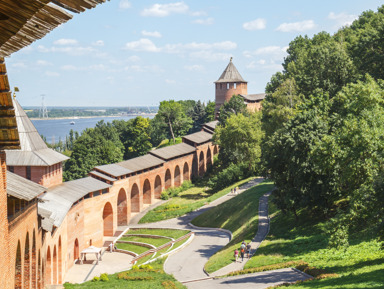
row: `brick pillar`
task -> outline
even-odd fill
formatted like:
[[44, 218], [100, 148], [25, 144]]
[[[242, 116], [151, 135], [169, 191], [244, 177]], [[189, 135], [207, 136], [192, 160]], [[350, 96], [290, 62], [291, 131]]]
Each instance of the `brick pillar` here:
[[0, 151], [0, 269], [0, 288], [12, 288], [13, 286], [14, 276], [10, 276], [10, 266], [15, 266], [15, 264], [10, 264], [10, 258], [9, 233], [8, 229], [7, 208], [6, 180], [6, 156], [4, 151]]

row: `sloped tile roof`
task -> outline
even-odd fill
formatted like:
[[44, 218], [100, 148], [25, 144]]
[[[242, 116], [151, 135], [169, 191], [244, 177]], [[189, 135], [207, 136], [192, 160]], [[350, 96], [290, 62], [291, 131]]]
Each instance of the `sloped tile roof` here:
[[205, 131], [200, 131], [198, 132], [184, 136], [182, 138], [190, 141], [197, 144], [201, 144], [210, 141], [212, 138], [212, 134]]
[[244, 95], [246, 94], [240, 94], [240, 96], [244, 98], [247, 102], [247, 100], [250, 101], [256, 101], [263, 100], [266, 96], [266, 94], [264, 93], [260, 93], [258, 94], [250, 94]]
[[218, 80], [214, 83], [238, 82], [241, 82], [246, 83], [246, 82], [242, 77], [234, 65], [231, 58], [230, 62], [229, 63]]
[[179, 144], [178, 144], [151, 151], [149, 153], [164, 160], [169, 160], [174, 158], [177, 157], [195, 152], [197, 150], [192, 146], [191, 146], [185, 143], [181, 143]]
[[15, 112], [20, 141], [21, 150], [6, 150], [7, 161], [7, 165], [12, 166], [48, 166], [62, 162], [68, 159], [68, 157], [57, 152], [47, 147], [47, 146], [34, 126], [16, 99], [14, 99]]
[[47, 191], [47, 188], [29, 180], [15, 174], [7, 170], [7, 194], [17, 198], [29, 201], [37, 197], [46, 191]]

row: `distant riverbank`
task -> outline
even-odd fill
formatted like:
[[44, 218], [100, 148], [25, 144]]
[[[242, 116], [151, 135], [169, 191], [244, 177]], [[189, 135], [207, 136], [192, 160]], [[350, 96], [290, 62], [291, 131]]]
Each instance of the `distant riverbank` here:
[[139, 116], [152, 118], [157, 114], [155, 113], [146, 113], [144, 114], [132, 114], [118, 115], [98, 116], [84, 116], [64, 117], [58, 117], [38, 118], [34, 118], [32, 117], [29, 119], [34, 120], [55, 120], [78, 119], [82, 119], [101, 118], [123, 118], [127, 117], [132, 118]]

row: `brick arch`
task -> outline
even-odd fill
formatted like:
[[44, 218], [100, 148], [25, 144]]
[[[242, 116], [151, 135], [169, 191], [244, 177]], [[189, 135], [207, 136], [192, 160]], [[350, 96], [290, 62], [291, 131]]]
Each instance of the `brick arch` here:
[[117, 202], [117, 222], [118, 226], [124, 226], [128, 224], [128, 207], [127, 196], [125, 190], [122, 188], [121, 188], [118, 195]]
[[113, 236], [113, 210], [112, 206], [110, 202], [108, 202], [104, 205], [103, 214], [103, 235], [106, 236]]
[[30, 287], [30, 280], [31, 274], [30, 269], [31, 265], [30, 256], [30, 249], [29, 236], [29, 232], [27, 232], [25, 241], [24, 254], [24, 271], [23, 269], [24, 276], [23, 281], [24, 287], [25, 289], [29, 289]]
[[175, 167], [174, 174], [174, 185], [175, 187], [179, 187], [181, 184], [181, 180], [180, 169], [178, 165]]
[[140, 212], [141, 208], [140, 199], [140, 193], [138, 185], [136, 183], [132, 185], [131, 192], [131, 212]]
[[22, 287], [22, 260], [21, 249], [20, 240], [18, 240], [16, 253], [15, 266], [15, 275], [14, 279], [15, 285], [15, 289], [21, 289]]
[[74, 261], [80, 258], [79, 245], [78, 239], [76, 237], [74, 244], [74, 248], [73, 257]]
[[198, 156], [196, 155], [194, 155], [192, 165], [192, 173], [194, 176], [198, 176], [199, 173], [198, 168]]
[[183, 181], [191, 180], [190, 179], [189, 166], [187, 162], [185, 162], [183, 168]]
[[169, 169], [167, 169], [165, 175], [165, 189], [167, 189], [171, 187], [172, 181], [171, 173]]
[[154, 192], [155, 198], [159, 198], [161, 197], [162, 187], [161, 177], [158, 174], [155, 179]]
[[199, 155], [198, 171], [198, 175], [201, 176], [203, 176], [205, 172], [205, 160], [204, 153], [202, 150]]
[[62, 282], [62, 251], [61, 236], [59, 236], [58, 247], [58, 284], [61, 284]]
[[42, 275], [43, 271], [41, 259], [41, 254], [39, 249], [38, 252], [38, 266], [37, 283], [37, 288], [40, 289], [41, 289], [43, 284], [42, 283]]
[[206, 166], [207, 168], [213, 164], [212, 154], [211, 151], [210, 147], [208, 147], [207, 152], [206, 162]]
[[53, 259], [52, 257], [53, 261], [52, 267], [53, 277], [52, 281], [53, 283], [51, 284], [57, 284], [57, 249], [56, 245], [54, 245], [53, 254]]
[[47, 249], [46, 262], [45, 279], [45, 284], [47, 285], [51, 284], [52, 280], [52, 263], [51, 256], [50, 247], [49, 245]]
[[36, 238], [35, 229], [33, 229], [32, 240], [32, 250], [31, 254], [32, 260], [32, 268], [31, 272], [32, 274], [31, 279], [32, 285], [32, 289], [36, 289], [37, 276], [37, 272], [36, 255]]
[[146, 204], [151, 204], [152, 197], [151, 196], [151, 187], [150, 183], [148, 179], [146, 179], [143, 186], [143, 203]]
[[217, 155], [218, 153], [218, 147], [219, 146], [215, 145], [213, 151], [213, 155]]

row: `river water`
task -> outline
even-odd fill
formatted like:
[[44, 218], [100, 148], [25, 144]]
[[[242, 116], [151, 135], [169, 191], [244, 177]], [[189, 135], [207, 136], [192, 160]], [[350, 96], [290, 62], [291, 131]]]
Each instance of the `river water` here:
[[[100, 120], [104, 120], [104, 122], [111, 122], [114, 120], [128, 120], [136, 117], [138, 115], [126, 115], [128, 116], [106, 117], [83, 118], [75, 119], [59, 119], [31, 120], [34, 125], [39, 133], [39, 134], [45, 136], [48, 143], [58, 142], [60, 140], [65, 141], [66, 136], [69, 135], [70, 130], [72, 129], [79, 132], [79, 135], [85, 128], [93, 128]], [[155, 115], [142, 115], [145, 117], [153, 118]], [[73, 120], [75, 123], [74, 125], [70, 125]]]

